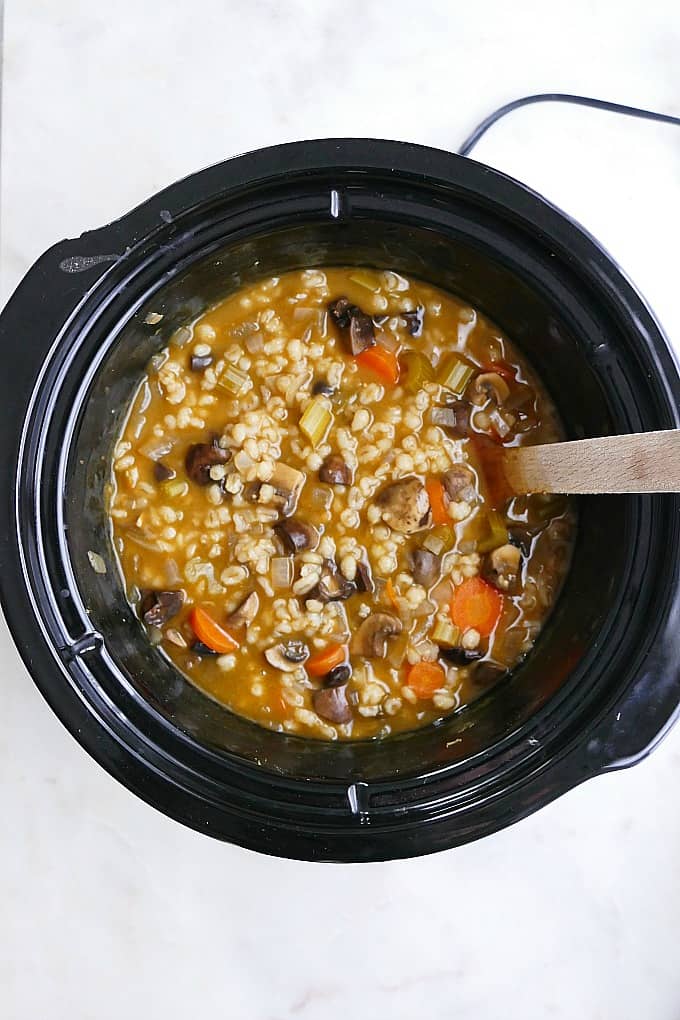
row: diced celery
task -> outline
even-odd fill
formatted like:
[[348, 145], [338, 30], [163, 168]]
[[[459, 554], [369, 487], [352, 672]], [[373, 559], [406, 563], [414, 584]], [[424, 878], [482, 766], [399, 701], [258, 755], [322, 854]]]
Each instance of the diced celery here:
[[508, 542], [509, 537], [506, 525], [503, 517], [497, 510], [490, 510], [484, 517], [486, 524], [484, 528], [480, 529], [480, 535], [477, 545], [477, 551], [481, 553], [489, 552]]
[[437, 617], [434, 629], [431, 634], [431, 640], [440, 647], [453, 648], [459, 646], [461, 637], [460, 630], [449, 620]]
[[424, 383], [434, 381], [434, 372], [431, 363], [425, 355], [417, 351], [407, 350], [399, 358], [400, 364], [403, 374], [403, 383], [406, 390], [412, 393], [416, 393], [423, 388]]
[[445, 388], [451, 391], [458, 397], [462, 397], [475, 371], [475, 368], [454, 354], [445, 357], [437, 369], [437, 381]]
[[313, 447], [317, 447], [324, 439], [333, 419], [328, 400], [322, 396], [316, 396], [308, 405], [303, 413], [299, 423], [300, 429], [309, 439]]
[[228, 364], [219, 377], [218, 382], [221, 387], [234, 396], [240, 395], [244, 390], [249, 380], [249, 375], [230, 364]]

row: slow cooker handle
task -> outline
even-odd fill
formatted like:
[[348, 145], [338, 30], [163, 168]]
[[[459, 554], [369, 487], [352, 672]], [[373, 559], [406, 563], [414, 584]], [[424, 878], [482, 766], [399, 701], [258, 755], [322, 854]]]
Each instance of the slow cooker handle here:
[[[678, 654], [680, 643], [680, 630], [676, 626], [674, 634], [669, 634], [650, 651], [632, 683], [623, 695], [585, 739], [584, 753], [590, 769], [597, 772], [604, 772], [632, 766], [646, 757], [668, 733], [680, 715], [680, 658]], [[680, 610], [680, 597], [677, 593], [671, 601], [676, 611]], [[675, 706], [669, 715], [669, 705]]]
[[[5, 435], [20, 435], [23, 423], [18, 409], [27, 407], [37, 379], [64, 328], [86, 296], [113, 264], [113, 259], [98, 259], [96, 255], [102, 251], [101, 245], [86, 235], [82, 239], [62, 241], [45, 252], [25, 275], [10, 298], [0, 318], [0, 349], [11, 353], [11, 367], [0, 373], [0, 405]], [[79, 271], [59, 268], [64, 263], [82, 267]], [[18, 450], [18, 442], [12, 445], [13, 450]], [[17, 464], [11, 464], [14, 473]]]

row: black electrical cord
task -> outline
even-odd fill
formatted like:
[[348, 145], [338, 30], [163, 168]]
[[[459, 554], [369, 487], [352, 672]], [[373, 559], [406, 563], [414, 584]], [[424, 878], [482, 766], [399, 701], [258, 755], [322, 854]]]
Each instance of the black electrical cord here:
[[680, 126], [680, 117], [598, 99], [562, 93], [544, 93], [522, 97], [498, 108], [482, 121], [477, 126], [457, 151], [460, 155], [467, 156], [483, 136], [495, 123], [508, 114], [522, 107], [543, 102], [558, 102], [578, 105], [649, 120]]

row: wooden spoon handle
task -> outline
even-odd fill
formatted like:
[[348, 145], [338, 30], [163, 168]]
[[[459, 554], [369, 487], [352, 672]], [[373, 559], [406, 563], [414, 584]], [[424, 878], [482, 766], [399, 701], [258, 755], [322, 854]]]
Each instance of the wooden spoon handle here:
[[680, 429], [639, 434], [620, 435], [529, 447], [507, 448], [503, 457], [503, 466], [507, 481], [515, 493], [563, 493], [574, 494], [680, 492]]

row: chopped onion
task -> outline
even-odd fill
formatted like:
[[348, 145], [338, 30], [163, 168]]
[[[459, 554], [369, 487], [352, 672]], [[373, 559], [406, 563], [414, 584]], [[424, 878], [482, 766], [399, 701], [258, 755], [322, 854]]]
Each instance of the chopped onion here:
[[257, 322], [247, 321], [232, 327], [229, 332], [232, 337], [236, 339], [242, 339], [258, 332], [259, 330], [259, 326]]
[[105, 563], [102, 557], [97, 553], [90, 550], [87, 554], [88, 558], [93, 570], [98, 574], [106, 574], [107, 571]]
[[252, 354], [259, 353], [263, 348], [263, 339], [262, 335], [259, 331], [248, 335], [244, 341], [244, 345], [248, 352]]
[[171, 452], [176, 440], [172, 438], [165, 438], [163, 439], [153, 440], [139, 447], [139, 452], [144, 456], [156, 462]]
[[181, 577], [177, 563], [174, 559], [171, 558], [165, 561], [165, 567], [166, 577], [169, 584], [179, 584], [181, 581]]
[[300, 306], [296, 306], [293, 311], [292, 317], [294, 321], [305, 321], [311, 318], [315, 313], [315, 309], [310, 307]]
[[334, 492], [327, 486], [312, 486], [309, 491], [310, 502], [316, 507], [322, 508], [326, 510], [330, 509], [333, 499]]
[[126, 533], [129, 539], [143, 548], [156, 552], [158, 551], [157, 541], [145, 538], [144, 535], [139, 532], [132, 529], [126, 529]]
[[292, 559], [288, 557], [273, 557], [271, 560], [271, 578], [272, 584], [275, 589], [290, 589], [293, 577], [293, 566]]
[[382, 332], [380, 340], [380, 344], [388, 350], [396, 354], [399, 350], [401, 345], [400, 344], [398, 338], [386, 332]]
[[444, 548], [445, 542], [441, 536], [434, 534], [427, 536], [423, 543], [423, 547], [434, 554], [439, 555]]
[[146, 418], [142, 415], [138, 415], [130, 424], [131, 431], [135, 440], [139, 439], [140, 436], [143, 431], [146, 424]]
[[326, 332], [327, 318], [327, 312], [325, 308], [319, 308], [316, 312], [316, 323], [317, 329], [321, 337], [325, 336]]
[[145, 380], [140, 390], [137, 400], [137, 406], [136, 410], [141, 414], [147, 409], [151, 400], [151, 391], [147, 381]]
[[175, 331], [170, 338], [169, 343], [174, 346], [179, 348], [183, 347], [191, 340], [193, 333], [191, 329], [185, 326], [181, 326]]
[[166, 349], [153, 355], [150, 360], [150, 372], [158, 372], [167, 359], [168, 355]]

